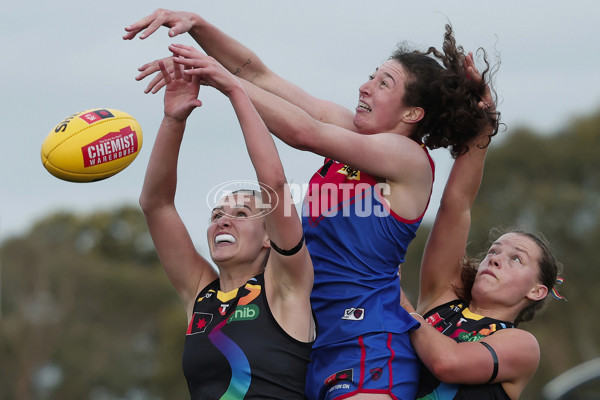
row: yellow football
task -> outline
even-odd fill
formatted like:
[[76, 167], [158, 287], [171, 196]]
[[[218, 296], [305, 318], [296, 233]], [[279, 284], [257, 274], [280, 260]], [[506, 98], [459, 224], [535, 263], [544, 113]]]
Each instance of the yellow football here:
[[133, 162], [141, 149], [143, 140], [141, 127], [135, 118], [124, 112], [113, 109], [97, 108], [76, 113], [65, 118], [53, 128], [44, 141], [41, 150], [41, 157], [43, 165], [52, 175], [63, 180], [74, 182], [89, 182], [101, 180], [117, 174]]

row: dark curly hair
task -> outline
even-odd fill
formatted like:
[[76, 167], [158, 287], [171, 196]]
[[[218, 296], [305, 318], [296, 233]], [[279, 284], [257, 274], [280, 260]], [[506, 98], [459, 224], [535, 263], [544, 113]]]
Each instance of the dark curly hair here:
[[398, 61], [409, 75], [406, 83], [404, 101], [405, 105], [424, 108], [425, 112], [423, 119], [417, 124], [411, 138], [426, 145], [429, 149], [448, 148], [453, 158], [468, 151], [468, 143], [486, 126], [492, 126], [493, 132], [489, 135], [490, 139], [498, 132], [500, 115], [493, 107], [485, 110], [478, 106], [487, 85], [496, 101], [496, 94], [491, 85], [491, 79], [498, 67], [491, 68], [484, 49], [480, 48], [477, 52], [482, 54], [485, 65], [480, 83], [468, 78], [463, 66], [463, 62], [466, 56], [462, 47], [456, 45], [451, 25], [446, 24], [442, 53], [432, 46], [425, 52], [410, 49], [401, 43], [388, 59]]
[[[563, 266], [556, 258], [546, 239], [541, 233], [535, 234], [517, 229], [512, 229], [508, 230], [497, 228], [490, 232], [491, 243], [504, 234], [509, 233], [515, 233], [526, 237], [530, 239], [539, 247], [541, 253], [538, 263], [539, 268], [538, 279], [540, 283], [548, 288], [548, 294], [555, 287], [558, 277], [563, 273]], [[479, 264], [484, 257], [483, 253], [479, 258], [465, 257], [461, 274], [462, 288], [455, 287], [455, 292], [463, 302], [470, 303], [472, 299], [471, 292]], [[538, 301], [532, 301], [522, 310], [514, 321], [515, 325], [532, 320], [537, 312], [543, 310], [546, 305], [546, 300], [548, 296]]]

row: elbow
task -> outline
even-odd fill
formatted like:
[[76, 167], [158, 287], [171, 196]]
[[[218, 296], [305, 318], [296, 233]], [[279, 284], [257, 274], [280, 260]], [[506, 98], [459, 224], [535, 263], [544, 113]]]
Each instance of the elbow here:
[[283, 189], [287, 183], [287, 180], [284, 172], [283, 169], [281, 169], [275, 173], [272, 178], [272, 183], [275, 188], [279, 190]]
[[301, 150], [308, 150], [307, 146], [308, 146], [306, 135], [303, 134], [304, 130], [299, 128], [294, 129], [290, 129], [287, 134], [283, 135], [275, 135], [282, 139], [286, 144], [296, 149]]
[[284, 172], [282, 168], [272, 168], [268, 176], [260, 177], [259, 176], [259, 180], [266, 186], [262, 189], [278, 195], [283, 192], [287, 183], [286, 177]]
[[309, 118], [302, 124], [289, 136], [292, 143], [287, 143], [299, 150], [312, 152], [318, 154], [322, 151], [321, 139], [321, 131], [325, 124], [312, 118]]
[[143, 193], [139, 196], [138, 202], [144, 214], [148, 214], [151, 211], [152, 207], [152, 203], [150, 200], [149, 196], [148, 196]]
[[450, 383], [457, 383], [457, 372], [460, 372], [460, 368], [458, 368], [454, 360], [449, 357], [444, 357], [442, 356], [438, 358], [433, 360], [429, 363], [428, 368], [433, 375], [439, 380], [443, 382]]
[[153, 196], [149, 195], [143, 191], [138, 200], [140, 206], [145, 216], [151, 215], [155, 211], [159, 210], [164, 203], [161, 203], [158, 199]]

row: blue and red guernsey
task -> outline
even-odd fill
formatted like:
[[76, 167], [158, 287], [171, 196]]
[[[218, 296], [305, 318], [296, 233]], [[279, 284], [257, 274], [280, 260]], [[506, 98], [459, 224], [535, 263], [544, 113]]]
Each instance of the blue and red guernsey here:
[[[314, 264], [315, 280], [311, 299], [318, 323], [318, 334], [313, 349], [368, 333], [379, 332], [404, 333], [416, 324], [415, 320], [400, 307], [400, 287], [397, 273], [400, 264], [404, 262], [407, 247], [415, 236], [422, 219], [407, 220], [394, 213], [383, 197], [387, 186], [378, 183], [375, 177], [326, 158], [324, 166], [312, 177], [303, 203], [302, 220], [306, 243]], [[432, 170], [434, 162], [430, 159]]]

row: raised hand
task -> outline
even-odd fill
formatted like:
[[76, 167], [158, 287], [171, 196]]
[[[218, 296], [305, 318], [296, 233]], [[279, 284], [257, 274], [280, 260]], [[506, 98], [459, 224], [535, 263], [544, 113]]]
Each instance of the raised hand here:
[[[463, 66], [468, 77], [473, 80], [477, 83], [481, 83], [482, 79], [482, 76], [477, 69], [473, 57], [473, 53], [469, 52], [464, 61]], [[478, 104], [479, 107], [487, 111], [495, 111], [495, 106], [494, 99], [489, 87], [486, 83], [484, 92]]]
[[174, 37], [180, 34], [188, 32], [194, 26], [197, 15], [190, 12], [174, 11], [163, 9], [157, 9], [150, 15], [124, 28], [127, 32], [123, 37], [124, 40], [132, 40], [138, 33], [142, 32], [138, 38], [144, 39], [152, 34], [162, 26], [170, 28], [168, 33], [170, 37]]
[[[169, 74], [173, 72], [173, 56], [153, 61], [149, 63], [145, 64], [138, 68], [138, 70], [140, 73], [135, 79], [139, 81], [155, 73], [160, 71], [159, 62], [163, 62]], [[150, 93], [155, 94], [166, 85], [166, 83], [161, 73], [157, 73], [154, 77], [149, 83], [143, 93]]]
[[182, 72], [188, 68], [177, 64], [173, 66], [173, 75], [168, 71], [164, 62], [161, 59], [158, 64], [162, 76], [165, 82], [166, 86], [164, 101], [164, 112], [165, 116], [178, 121], [185, 121], [194, 108], [202, 106], [202, 102], [197, 98], [199, 93], [199, 78]]
[[182, 65], [186, 67], [183, 74], [197, 76], [202, 84], [208, 85], [217, 89], [228, 97], [233, 89], [242, 86], [238, 79], [217, 61], [213, 58], [204, 54], [192, 47], [180, 44], [174, 44], [169, 46], [169, 50], [173, 52], [175, 65]]

